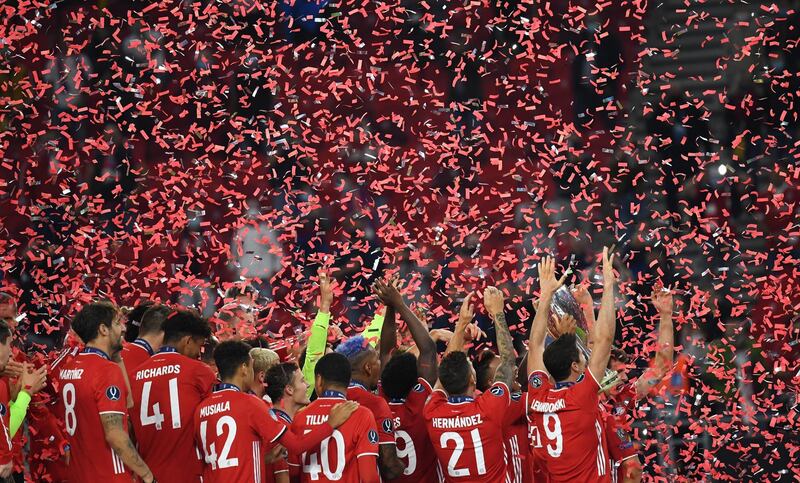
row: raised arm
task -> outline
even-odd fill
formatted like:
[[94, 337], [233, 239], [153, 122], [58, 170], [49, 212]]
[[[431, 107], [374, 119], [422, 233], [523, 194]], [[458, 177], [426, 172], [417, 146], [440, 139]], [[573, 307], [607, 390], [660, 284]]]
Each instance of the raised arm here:
[[513, 346], [513, 340], [505, 319], [504, 308], [504, 298], [502, 292], [498, 289], [494, 287], [487, 287], [484, 292], [484, 304], [489, 316], [494, 320], [496, 337], [500, 359], [501, 361], [496, 370], [494, 382], [504, 382], [508, 387], [512, 386], [514, 374], [515, 354]]
[[321, 270], [318, 272], [320, 281], [320, 301], [317, 314], [311, 327], [310, 334], [306, 348], [306, 356], [302, 371], [304, 378], [309, 385], [308, 396], [312, 394], [314, 387], [314, 368], [317, 362], [324, 354], [327, 341], [327, 337], [330, 318], [330, 309], [333, 299], [333, 290], [331, 280], [327, 272]]
[[590, 333], [596, 321], [594, 310], [593, 299], [586, 285], [584, 284], [579, 284], [572, 289], [572, 293], [576, 300], [581, 306], [585, 318], [587, 323], [587, 327]]
[[385, 367], [393, 352], [397, 347], [397, 326], [396, 322], [395, 311], [393, 307], [387, 306], [386, 311], [385, 319], [381, 328], [379, 344], [379, 352], [381, 364], [381, 367]]
[[470, 292], [465, 297], [460, 307], [459, 316], [453, 335], [448, 344], [446, 349], [445, 354], [455, 351], [463, 351], [465, 340], [465, 333], [474, 316], [474, 309], [470, 304], [471, 298], [475, 292]]
[[588, 367], [598, 384], [602, 379], [610, 357], [611, 348], [614, 338], [616, 326], [616, 310], [614, 304], [615, 276], [613, 270], [613, 264], [614, 256], [608, 253], [608, 248], [603, 249], [603, 281], [604, 287], [598, 319], [592, 332], [593, 347]]
[[635, 385], [637, 398], [642, 398], [646, 396], [650, 389], [663, 379], [672, 367], [674, 359], [674, 330], [672, 317], [673, 309], [673, 295], [660, 284], [654, 287], [651, 299], [654, 306], [657, 310], [659, 315], [659, 320], [657, 346], [657, 351], [654, 357], [650, 368], [637, 380]]
[[527, 372], [529, 376], [534, 371], [547, 371], [543, 361], [544, 343], [552, 298], [555, 291], [562, 286], [567, 275], [566, 273], [559, 279], [555, 279], [555, 263], [552, 257], [546, 256], [541, 261], [538, 266], [540, 286], [540, 297], [536, 314], [531, 326], [529, 338]]
[[437, 356], [436, 345], [430, 335], [426, 326], [407, 305], [395, 284], [378, 281], [375, 285], [376, 293], [387, 306], [393, 308], [405, 322], [419, 351], [417, 362], [419, 376], [422, 377], [432, 385], [436, 383], [438, 361]]
[[120, 458], [122, 462], [146, 483], [150, 483], [154, 481], [154, 477], [151, 471], [139, 454], [129, 436], [127, 430], [123, 424], [123, 414], [119, 413], [101, 413], [100, 418], [102, 423], [106, 441]]

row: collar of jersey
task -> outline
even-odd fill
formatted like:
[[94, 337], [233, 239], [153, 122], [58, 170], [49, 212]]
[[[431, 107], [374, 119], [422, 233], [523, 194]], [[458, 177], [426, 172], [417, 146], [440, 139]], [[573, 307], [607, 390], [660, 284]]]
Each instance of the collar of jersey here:
[[227, 383], [221, 383], [214, 386], [214, 392], [217, 392], [225, 390], [234, 390], [241, 393], [241, 389], [237, 386], [233, 384]]
[[448, 402], [452, 403], [456, 403], [471, 402], [475, 400], [472, 396], [461, 395], [463, 396], [448, 396]]
[[106, 360], [110, 360], [110, 357], [103, 351], [97, 348], [91, 347], [85, 347], [81, 352], [81, 353], [86, 354], [93, 354], [98, 355], [106, 359]]
[[178, 353], [177, 349], [175, 347], [169, 346], [162, 346], [159, 350], [158, 352], [161, 353]]
[[282, 419], [287, 422], [292, 423], [292, 418], [284, 411], [280, 409], [276, 408], [273, 407], [273, 411], [275, 412], [276, 416], [280, 417]]
[[346, 395], [342, 393], [337, 391], [331, 390], [325, 390], [320, 397], [323, 398], [329, 398], [346, 399]]
[[402, 398], [390, 398], [389, 401], [390, 404], [402, 404], [406, 402], [406, 399]]
[[574, 385], [578, 382], [579, 382], [583, 379], [585, 374], [581, 374], [576, 381], [568, 381], [556, 382], [556, 389], [560, 389], [572, 387]]
[[357, 387], [362, 389], [368, 392], [371, 392], [365, 385], [359, 382], [355, 381], [351, 381], [348, 387], [350, 388]]
[[132, 343], [141, 347], [147, 351], [149, 355], [153, 355], [154, 354], [154, 350], [153, 350], [151, 345], [145, 340], [140, 338], [136, 338]]

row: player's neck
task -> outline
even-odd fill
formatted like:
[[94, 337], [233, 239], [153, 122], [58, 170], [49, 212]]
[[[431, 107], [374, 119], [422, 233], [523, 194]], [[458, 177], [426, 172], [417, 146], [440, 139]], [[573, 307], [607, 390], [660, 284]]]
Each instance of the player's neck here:
[[292, 400], [290, 398], [284, 397], [280, 402], [279, 408], [287, 414], [290, 418], [294, 419], [295, 415], [300, 408], [301, 407]]
[[328, 391], [333, 391], [338, 392], [342, 394], [347, 394], [347, 387], [338, 385], [327, 385], [322, 388], [323, 392]]
[[157, 336], [151, 334], [143, 335], [140, 334], [137, 338], [143, 340], [149, 344], [153, 351], [157, 352], [162, 344], [159, 341]]
[[359, 374], [360, 375], [355, 375], [351, 376], [351, 384], [356, 384], [362, 386], [368, 390], [372, 390], [371, 389], [370, 385], [365, 382], [367, 378]]
[[110, 343], [103, 341], [95, 339], [95, 340], [90, 342], [86, 344], [86, 347], [90, 347], [101, 351], [105, 353], [108, 357], [112, 356], [110, 348]]
[[243, 378], [239, 377], [234, 377], [230, 378], [223, 379], [220, 381], [224, 384], [231, 384], [237, 387], [242, 391], [244, 391], [248, 389]]

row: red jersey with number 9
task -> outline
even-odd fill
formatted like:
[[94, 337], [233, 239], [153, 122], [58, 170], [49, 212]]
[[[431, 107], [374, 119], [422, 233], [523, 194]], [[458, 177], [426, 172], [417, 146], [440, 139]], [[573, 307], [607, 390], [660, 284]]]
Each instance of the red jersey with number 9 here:
[[533, 371], [529, 377], [528, 404], [527, 411], [535, 457], [541, 461], [551, 483], [566, 482], [605, 483], [610, 482], [611, 469], [606, 442], [604, 424], [598, 397], [599, 385], [588, 368], [582, 381], [558, 389], [550, 382], [548, 374], [543, 371]]
[[485, 483], [505, 481], [507, 467], [504, 454], [504, 432], [508, 424], [505, 417], [511, 401], [509, 388], [503, 382], [496, 382], [485, 392], [476, 398], [464, 396], [448, 398], [444, 391], [438, 389], [433, 392], [424, 409], [426, 425], [444, 475], [444, 482], [456, 482]]
[[[365, 406], [359, 406], [347, 421], [338, 428], [315, 449], [300, 455], [290, 453], [289, 465], [300, 469], [302, 483], [317, 482], [358, 483], [362, 480], [359, 467], [359, 460], [368, 457], [376, 479], [377, 474], [378, 442], [379, 438], [374, 416]], [[304, 409], [296, 414], [291, 426], [294, 433], [298, 435], [306, 434], [326, 422], [333, 406], [345, 400], [344, 394], [327, 392]]]
[[391, 481], [401, 483], [438, 483], [436, 455], [427, 431], [425, 421], [422, 416], [425, 404], [432, 391], [430, 384], [424, 378], [418, 378], [418, 382], [412, 389], [405, 400], [389, 400], [389, 407], [394, 416], [395, 436], [397, 455], [406, 465], [403, 475]]
[[265, 409], [264, 402], [256, 396], [241, 392], [237, 387], [229, 384], [220, 384], [216, 390], [197, 407], [194, 415], [195, 439], [203, 454], [205, 464], [203, 474], [203, 483], [252, 482], [260, 483], [265, 481], [263, 454], [280, 438], [287, 429], [273, 414]]
[[197, 482], [202, 474], [203, 463], [195, 447], [194, 413], [198, 405], [209, 395], [216, 380], [215, 374], [206, 364], [183, 355], [168, 347], [163, 349], [130, 372], [130, 381], [134, 403], [131, 415], [140, 453], [158, 481], [183, 482]]
[[127, 430], [127, 390], [121, 368], [109, 359], [107, 355], [101, 351], [93, 348], [86, 348], [73, 359], [62, 366], [56, 374], [56, 382], [63, 406], [63, 415], [71, 452], [68, 473], [68, 481], [101, 481], [113, 483], [133, 481], [132, 476], [125, 467], [121, 459], [111, 448], [106, 441], [105, 434], [101, 420], [102, 414], [119, 414], [122, 418], [122, 428]]

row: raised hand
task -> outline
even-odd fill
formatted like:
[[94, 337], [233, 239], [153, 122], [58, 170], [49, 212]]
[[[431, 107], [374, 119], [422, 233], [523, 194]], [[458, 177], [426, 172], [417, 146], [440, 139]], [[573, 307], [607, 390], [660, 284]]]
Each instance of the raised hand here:
[[473, 320], [474, 316], [474, 307], [470, 304], [472, 296], [474, 295], [474, 292], [469, 292], [465, 297], [461, 305], [459, 313], [459, 319], [457, 325], [464, 326], [468, 324]]
[[35, 394], [45, 387], [47, 376], [47, 367], [43, 366], [38, 369], [33, 369], [33, 367], [26, 363], [23, 367], [22, 375], [20, 377], [20, 389], [31, 395]]
[[332, 281], [327, 271], [321, 269], [318, 271], [320, 288], [320, 298], [319, 311], [325, 313], [329, 313], [333, 300], [333, 292]]
[[662, 284], [658, 283], [654, 288], [651, 297], [652, 303], [660, 315], [671, 315], [673, 311], [673, 295], [671, 291], [664, 288]]
[[589, 292], [587, 285], [582, 283], [572, 287], [572, 293], [576, 301], [583, 306], [593, 307], [593, 300], [591, 295]]
[[558, 336], [569, 334], [575, 334], [577, 325], [576, 319], [570, 314], [565, 314], [558, 322], [556, 326], [558, 332]]
[[379, 279], [373, 285], [373, 291], [386, 306], [397, 308], [404, 304], [403, 298], [395, 284], [391, 282], [388, 283]]
[[556, 279], [555, 274], [555, 263], [553, 257], [545, 256], [538, 266], [539, 277], [542, 299], [545, 295], [551, 295], [561, 287], [566, 279], [567, 273], [564, 273], [560, 279]]
[[504, 298], [502, 292], [495, 287], [491, 286], [484, 289], [484, 305], [488, 314], [492, 317], [499, 313], [502, 313], [504, 309]]
[[612, 285], [616, 282], [616, 276], [614, 273], [613, 267], [614, 255], [612, 254], [609, 255], [609, 248], [604, 246], [603, 253], [603, 282], [605, 286]]

